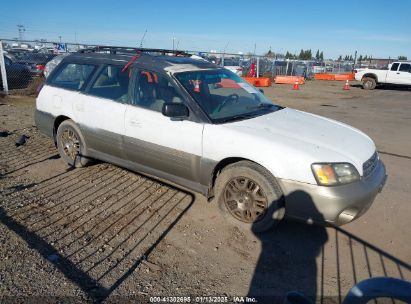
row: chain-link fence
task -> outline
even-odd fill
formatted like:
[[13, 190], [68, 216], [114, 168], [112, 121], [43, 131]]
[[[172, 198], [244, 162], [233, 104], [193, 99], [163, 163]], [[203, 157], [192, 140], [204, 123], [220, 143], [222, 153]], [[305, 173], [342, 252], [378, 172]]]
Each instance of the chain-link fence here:
[[[3, 56], [0, 56], [0, 90], [13, 94], [35, 94], [39, 86], [52, 68], [56, 66], [64, 56], [85, 48], [96, 47], [96, 45], [74, 43], [52, 42], [41, 40], [27, 41], [0, 39], [2, 48]], [[264, 56], [252, 54], [234, 54], [211, 52], [185, 51], [215, 63], [228, 69], [241, 76], [250, 76], [274, 78], [278, 75], [301, 76], [311, 80], [316, 73], [351, 73], [355, 67], [386, 68], [393, 60], [383, 60], [371, 59], [359, 62], [355, 66], [353, 61], [334, 61], [296, 60], [286, 59], [281, 55]]]
[[0, 39], [0, 66], [1, 70], [0, 77], [0, 90], [7, 93], [18, 94], [32, 94], [36, 93], [38, 87], [43, 82], [45, 77], [48, 73], [48, 69], [57, 65], [62, 57], [86, 47], [92, 47], [95, 45], [87, 45], [70, 43], [50, 42], [42, 40], [30, 41], [8, 40]]
[[237, 70], [241, 76], [249, 76], [268, 77], [273, 78], [278, 75], [285, 76], [302, 76], [309, 79], [314, 78], [314, 74], [321, 73], [343, 74], [352, 72], [354, 68], [354, 62], [350, 61], [327, 61], [305, 60], [286, 59], [282, 57], [270, 56], [233, 54], [211, 53], [204, 52], [200, 55], [206, 59], [215, 63], [226, 67], [233, 71]]

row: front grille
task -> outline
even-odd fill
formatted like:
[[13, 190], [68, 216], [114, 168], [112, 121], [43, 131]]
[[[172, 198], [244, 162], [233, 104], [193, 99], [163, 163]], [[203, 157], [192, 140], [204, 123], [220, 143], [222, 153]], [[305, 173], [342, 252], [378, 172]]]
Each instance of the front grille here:
[[375, 152], [363, 165], [363, 175], [365, 178], [371, 175], [374, 170], [377, 166], [379, 159], [377, 152]]

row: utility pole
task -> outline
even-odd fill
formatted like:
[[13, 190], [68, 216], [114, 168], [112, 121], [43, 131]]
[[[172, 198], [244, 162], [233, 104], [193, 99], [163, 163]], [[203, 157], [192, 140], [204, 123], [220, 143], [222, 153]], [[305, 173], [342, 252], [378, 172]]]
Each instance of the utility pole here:
[[222, 58], [221, 65], [224, 66], [225, 54], [226, 50], [228, 46], [229, 42], [227, 42], [223, 51], [223, 52]]
[[75, 43], [77, 47], [77, 52], [80, 48], [79, 47], [79, 44], [77, 42], [77, 32], [73, 33], [75, 34]]
[[23, 34], [26, 30], [24, 26], [24, 25], [19, 24], [18, 26], [17, 24], [19, 39], [20, 43], [23, 39]]
[[62, 40], [62, 36], [61, 35], [57, 36], [59, 37], [59, 41], [61, 44]]
[[357, 49], [355, 52], [354, 60], [354, 64], [353, 68], [354, 70], [357, 60]]
[[175, 49], [175, 37], [172, 38], [173, 42], [173, 52]]

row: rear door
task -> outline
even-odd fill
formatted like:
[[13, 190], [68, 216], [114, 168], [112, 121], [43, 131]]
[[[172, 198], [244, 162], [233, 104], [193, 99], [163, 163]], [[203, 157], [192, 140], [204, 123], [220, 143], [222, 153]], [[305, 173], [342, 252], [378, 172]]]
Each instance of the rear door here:
[[116, 65], [103, 65], [99, 70], [84, 94], [74, 102], [73, 109], [77, 122], [78, 122], [85, 137], [88, 148], [94, 150], [93, 152], [98, 154], [102, 153], [121, 158], [125, 158], [122, 148], [122, 137], [125, 131], [124, 126], [124, 117], [127, 103], [129, 99], [129, 76], [127, 72], [122, 72], [122, 66]]
[[135, 81], [133, 99], [127, 107], [125, 117], [125, 133], [124, 144], [127, 157], [130, 161], [146, 166], [148, 170], [159, 176], [165, 173], [174, 177], [182, 178], [191, 181], [198, 181], [200, 172], [200, 161], [202, 153], [202, 140], [203, 124], [188, 120], [173, 120], [161, 114], [163, 103], [185, 102], [168, 76], [146, 70], [134, 70]]
[[409, 85], [411, 85], [411, 64], [409, 63], [401, 63], [398, 70], [398, 84]]

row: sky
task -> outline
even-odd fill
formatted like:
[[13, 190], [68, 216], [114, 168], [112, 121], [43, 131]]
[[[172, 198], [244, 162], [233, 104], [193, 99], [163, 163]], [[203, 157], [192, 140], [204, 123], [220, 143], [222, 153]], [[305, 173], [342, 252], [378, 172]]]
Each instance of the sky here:
[[167, 48], [177, 47], [184, 50], [207, 51], [213, 50], [230, 53], [247, 52], [265, 53], [270, 49], [277, 54], [289, 51], [298, 55], [301, 49], [312, 49], [314, 54], [318, 48], [324, 52], [324, 58], [336, 58], [340, 55], [353, 55], [356, 50], [363, 55], [371, 55], [375, 58], [396, 58], [401, 55], [411, 58], [411, 1], [407, 0], [339, 1], [306, 1], [302, 0], [286, 1], [265, 0], [255, 1], [231, 0], [183, 1], [139, 1], [135, 0], [113, 1], [76, 0], [60, 1], [39, 1], [5, 0], [0, 11], [0, 38], [18, 38], [17, 24], [25, 25], [23, 38], [29, 40], [42, 38], [53, 41], [59, 41], [59, 35], [63, 42], [72, 42], [126, 46], [139, 46], [145, 31], [144, 47]]

